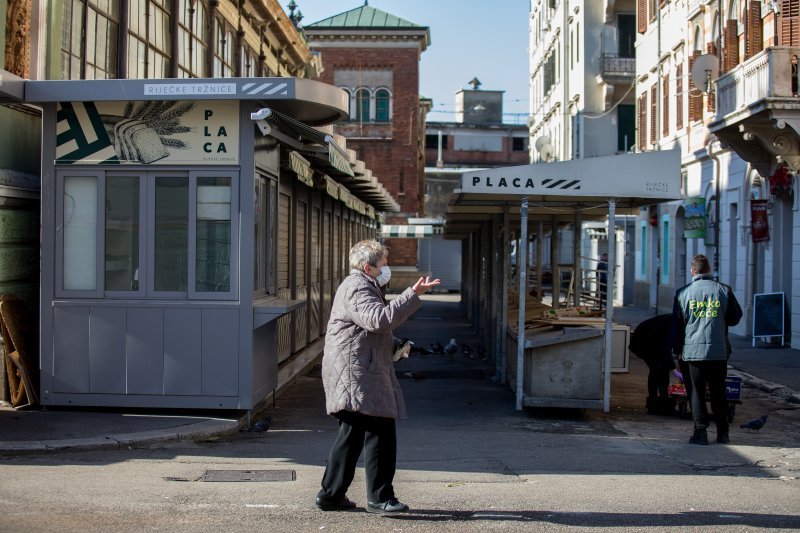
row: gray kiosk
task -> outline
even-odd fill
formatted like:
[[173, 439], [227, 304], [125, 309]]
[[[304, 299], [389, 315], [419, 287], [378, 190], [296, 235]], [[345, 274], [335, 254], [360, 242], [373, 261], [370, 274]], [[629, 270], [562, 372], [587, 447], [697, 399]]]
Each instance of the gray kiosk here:
[[47, 405], [252, 409], [277, 388], [278, 365], [301, 352], [318, 350], [336, 285], [347, 274], [346, 253], [352, 243], [377, 234], [376, 211], [397, 210], [397, 204], [343, 142], [320, 127], [348, 116], [346, 92], [315, 81], [291, 78], [25, 81], [25, 101], [43, 108], [41, 268], [41, 402]]

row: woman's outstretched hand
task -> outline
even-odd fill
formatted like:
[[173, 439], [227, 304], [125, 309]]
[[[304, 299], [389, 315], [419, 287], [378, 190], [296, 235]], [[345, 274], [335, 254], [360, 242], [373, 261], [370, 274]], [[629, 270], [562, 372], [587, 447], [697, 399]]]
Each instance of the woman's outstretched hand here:
[[422, 295], [429, 289], [438, 285], [442, 282], [438, 278], [431, 280], [429, 275], [424, 278], [420, 277], [418, 281], [414, 284], [412, 288], [417, 295]]

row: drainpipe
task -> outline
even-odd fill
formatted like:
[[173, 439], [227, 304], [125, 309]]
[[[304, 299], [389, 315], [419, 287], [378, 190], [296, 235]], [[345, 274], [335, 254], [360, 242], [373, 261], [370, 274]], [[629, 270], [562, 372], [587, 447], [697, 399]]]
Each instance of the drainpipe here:
[[563, 156], [562, 160], [572, 159], [572, 154], [567, 152], [568, 147], [570, 147], [570, 139], [572, 127], [569, 109], [570, 96], [569, 95], [569, 79], [570, 73], [569, 68], [569, 55], [571, 51], [569, 48], [569, 22], [568, 17], [569, 9], [569, 0], [562, 2], [563, 17], [562, 30], [561, 34], [564, 43], [562, 57], [562, 67], [563, 99], [564, 113], [562, 114], [563, 126], [563, 139], [562, 150]]
[[706, 150], [708, 155], [715, 163], [714, 181], [715, 191], [715, 206], [714, 211], [715, 215], [714, 232], [714, 249], [715, 249], [712, 266], [714, 279], [719, 281], [719, 251], [720, 245], [719, 241], [720, 211], [720, 170], [719, 151], [715, 153], [710, 146], [719, 139], [712, 135], [706, 143]]

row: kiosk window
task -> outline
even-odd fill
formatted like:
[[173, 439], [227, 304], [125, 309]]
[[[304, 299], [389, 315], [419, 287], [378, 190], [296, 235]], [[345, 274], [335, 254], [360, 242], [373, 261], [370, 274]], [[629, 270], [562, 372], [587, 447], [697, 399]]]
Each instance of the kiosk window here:
[[231, 256], [231, 177], [197, 177], [196, 230], [196, 263], [195, 267], [196, 281], [195, 290], [199, 292], [230, 292]]
[[105, 291], [135, 292], [139, 290], [140, 252], [140, 203], [141, 193], [140, 178], [136, 176], [123, 176], [113, 177], [107, 176], [105, 192]]
[[98, 217], [98, 178], [94, 176], [68, 176], [64, 178], [63, 189], [63, 290], [90, 291], [97, 289], [96, 269], [98, 250], [97, 241]]
[[64, 169], [57, 172], [57, 217], [56, 240], [58, 271], [56, 291], [58, 297], [114, 298], [205, 299], [223, 300], [237, 298], [238, 276], [238, 207], [238, 173], [229, 171], [151, 171], [103, 170], [87, 171]]
[[189, 178], [161, 177], [156, 179], [155, 190], [155, 219], [154, 272], [155, 290], [159, 292], [186, 292], [188, 285], [188, 216]]

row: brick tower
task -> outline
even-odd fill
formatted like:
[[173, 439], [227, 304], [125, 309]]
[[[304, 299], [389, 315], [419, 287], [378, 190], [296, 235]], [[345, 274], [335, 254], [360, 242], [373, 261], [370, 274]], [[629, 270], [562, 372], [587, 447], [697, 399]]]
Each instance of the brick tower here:
[[[423, 210], [424, 151], [422, 145], [425, 117], [419, 94], [419, 62], [421, 54], [431, 42], [429, 29], [372, 7], [365, 0], [364, 5], [303, 27], [312, 51], [320, 52], [325, 69], [319, 80], [345, 89], [350, 95], [350, 119], [334, 125], [334, 132], [347, 137], [347, 147], [353, 149], [401, 206], [401, 213], [387, 213], [384, 222], [392, 224], [405, 224], [408, 218], [420, 216]], [[402, 277], [417, 277], [417, 242], [413, 239], [391, 239], [386, 242], [391, 249], [389, 257], [393, 272], [392, 285], [401, 288]]]

